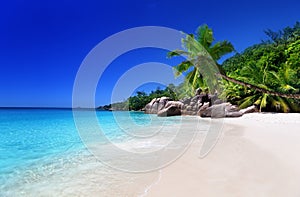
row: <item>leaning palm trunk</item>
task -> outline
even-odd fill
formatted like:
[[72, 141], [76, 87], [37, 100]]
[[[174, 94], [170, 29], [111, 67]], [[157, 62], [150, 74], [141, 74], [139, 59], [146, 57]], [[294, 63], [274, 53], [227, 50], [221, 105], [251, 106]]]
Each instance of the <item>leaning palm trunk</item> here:
[[272, 91], [241, 81], [232, 78], [227, 76], [221, 65], [220, 66], [217, 62], [222, 56], [234, 51], [234, 49], [231, 43], [227, 41], [218, 42], [213, 45], [212, 44], [214, 40], [212, 29], [208, 28], [207, 24], [198, 28], [196, 37], [192, 34], [187, 35], [185, 39], [182, 40], [184, 50], [175, 50], [168, 53], [168, 57], [179, 56], [186, 56], [187, 61], [184, 61], [175, 67], [176, 75], [179, 75], [185, 72], [189, 71], [190, 68], [194, 67], [193, 71], [189, 72], [186, 79], [196, 90], [198, 84], [197, 79], [201, 78], [205, 83], [212, 92], [220, 92], [218, 89], [220, 88], [217, 77], [223, 78], [236, 84], [242, 85], [254, 90], [267, 94], [275, 96], [283, 97], [287, 98], [300, 99], [300, 94], [286, 94]]
[[241, 81], [236, 79], [231, 78], [223, 74], [218, 73], [217, 75], [221, 76], [223, 78], [228, 81], [233, 82], [233, 83], [245, 86], [249, 88], [257, 91], [260, 92], [271, 95], [276, 96], [287, 98], [300, 99], [300, 94], [286, 94], [272, 91], [264, 89], [254, 85], [244, 82]]

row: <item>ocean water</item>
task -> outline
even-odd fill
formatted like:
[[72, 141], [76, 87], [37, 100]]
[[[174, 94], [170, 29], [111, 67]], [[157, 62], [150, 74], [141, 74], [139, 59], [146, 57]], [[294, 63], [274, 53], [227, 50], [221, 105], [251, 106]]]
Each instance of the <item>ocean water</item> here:
[[182, 124], [182, 120], [196, 122], [196, 117], [177, 117], [159, 118], [154, 115], [149, 115], [138, 112], [95, 112], [98, 123], [97, 127], [88, 121], [92, 119], [93, 113], [84, 110], [76, 112], [83, 121], [84, 129], [79, 131], [75, 123], [72, 110], [64, 109], [0, 109], [0, 196], [130, 196], [143, 195], [144, 189], [159, 176], [157, 170], [150, 173], [142, 174], [118, 171], [102, 163], [88, 148], [86, 140], [82, 140], [82, 132], [86, 136], [100, 128], [104, 134], [96, 139], [91, 135], [90, 140], [105, 143], [116, 144], [121, 150], [134, 151], [141, 153], [158, 149], [167, 145], [174, 134]]

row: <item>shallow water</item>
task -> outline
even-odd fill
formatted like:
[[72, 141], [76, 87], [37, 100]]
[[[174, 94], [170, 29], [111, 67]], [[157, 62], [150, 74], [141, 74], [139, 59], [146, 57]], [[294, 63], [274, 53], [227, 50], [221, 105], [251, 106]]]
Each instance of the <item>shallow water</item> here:
[[[92, 120], [93, 113], [86, 111], [80, 111], [76, 112], [84, 124], [84, 130], [79, 132], [74, 121], [72, 110], [48, 109], [0, 109], [0, 196], [127, 196], [142, 195], [145, 188], [158, 178], [158, 169], [150, 169], [149, 162], [143, 161], [128, 169], [135, 169], [145, 165], [142, 169], [149, 169], [151, 173], [129, 173], [125, 164], [135, 161], [126, 154], [121, 157], [113, 157], [114, 152], [108, 146], [112, 144], [125, 153], [141, 154], [150, 153], [150, 161], [154, 159], [157, 151], [164, 147], [168, 147], [168, 150], [182, 150], [180, 146], [185, 146], [189, 143], [190, 137], [186, 139], [181, 137], [181, 142], [172, 144], [171, 141], [177, 140], [176, 136], [182, 126], [182, 122], [195, 122], [195, 125], [189, 124], [192, 130], [197, 128], [197, 117], [177, 117], [159, 118], [154, 115], [149, 115], [138, 112], [96, 112], [98, 124], [94, 125]], [[108, 154], [113, 162], [101, 163], [101, 155]], [[99, 148], [101, 143], [101, 149], [91, 152], [87, 148], [92, 144]], [[103, 133], [97, 140], [94, 135], [99, 133], [99, 127]], [[164, 154], [171, 155], [168, 151], [164, 150]], [[81, 137], [87, 137], [82, 142]], [[118, 171], [119, 166], [123, 171]], [[122, 166], [117, 165], [122, 162]], [[187, 131], [186, 136], [190, 135]]]

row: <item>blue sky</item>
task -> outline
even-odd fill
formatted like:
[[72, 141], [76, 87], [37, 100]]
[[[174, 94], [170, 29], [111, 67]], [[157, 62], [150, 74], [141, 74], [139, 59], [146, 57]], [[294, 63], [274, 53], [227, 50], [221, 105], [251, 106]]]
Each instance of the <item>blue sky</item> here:
[[[0, 106], [63, 107], [70, 107], [72, 103], [72, 91], [74, 79], [82, 61], [92, 48], [110, 35], [129, 28], [149, 25], [170, 27], [192, 34], [200, 24], [206, 23], [213, 28], [216, 40], [229, 40], [239, 52], [251, 45], [259, 42], [265, 38], [263, 30], [268, 28], [277, 30], [289, 25], [293, 25], [300, 17], [300, 2], [296, 0], [277, 1], [211, 1], [173, 1], [144, 0], [134, 1], [118, 1], [114, 0], [106, 1], [83, 1], [63, 0], [41, 1], [23, 0], [2, 1], [0, 9], [0, 61]], [[101, 82], [107, 89], [98, 89], [96, 97], [96, 105], [106, 104], [110, 102], [110, 95], [106, 94], [120, 75], [132, 66], [145, 62], [152, 61], [162, 62], [173, 65], [177, 62], [166, 59], [165, 51], [159, 50], [155, 51], [148, 49], [141, 52], [134, 52], [126, 54], [114, 63], [107, 71], [106, 76]]]

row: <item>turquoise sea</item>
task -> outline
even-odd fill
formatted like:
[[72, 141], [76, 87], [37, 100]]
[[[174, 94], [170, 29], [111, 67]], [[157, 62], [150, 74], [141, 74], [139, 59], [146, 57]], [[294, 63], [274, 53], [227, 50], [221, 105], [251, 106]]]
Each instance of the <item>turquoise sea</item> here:
[[[89, 195], [89, 192], [98, 192], [99, 196], [111, 196], [111, 191], [115, 194], [122, 193], [122, 187], [117, 185], [120, 181], [125, 188], [124, 181], [129, 184], [135, 182], [135, 179], [139, 179], [138, 175], [133, 175], [129, 180], [128, 175], [124, 176], [116, 176], [117, 172], [113, 171], [108, 167], [102, 164], [88, 151], [85, 145], [82, 141], [74, 122], [73, 114], [71, 109], [0, 109], [0, 196], [84, 196]], [[142, 133], [150, 128], [156, 128], [162, 125], [169, 125], [169, 128], [173, 128], [181, 122], [182, 117], [159, 118], [154, 115], [149, 115], [138, 112], [110, 112], [103, 111], [95, 113], [106, 136], [111, 142], [119, 143], [131, 141], [133, 137], [123, 130], [132, 130], [136, 133]], [[83, 110], [79, 112], [86, 120], [86, 130], [93, 130], [93, 126], [88, 123], [90, 113]], [[140, 143], [141, 146], [151, 146], [151, 140], [146, 143]], [[166, 133], [171, 133], [172, 129], [162, 131]], [[194, 118], [185, 117], [188, 120], [194, 121]], [[157, 145], [157, 140], [152, 142]]]

